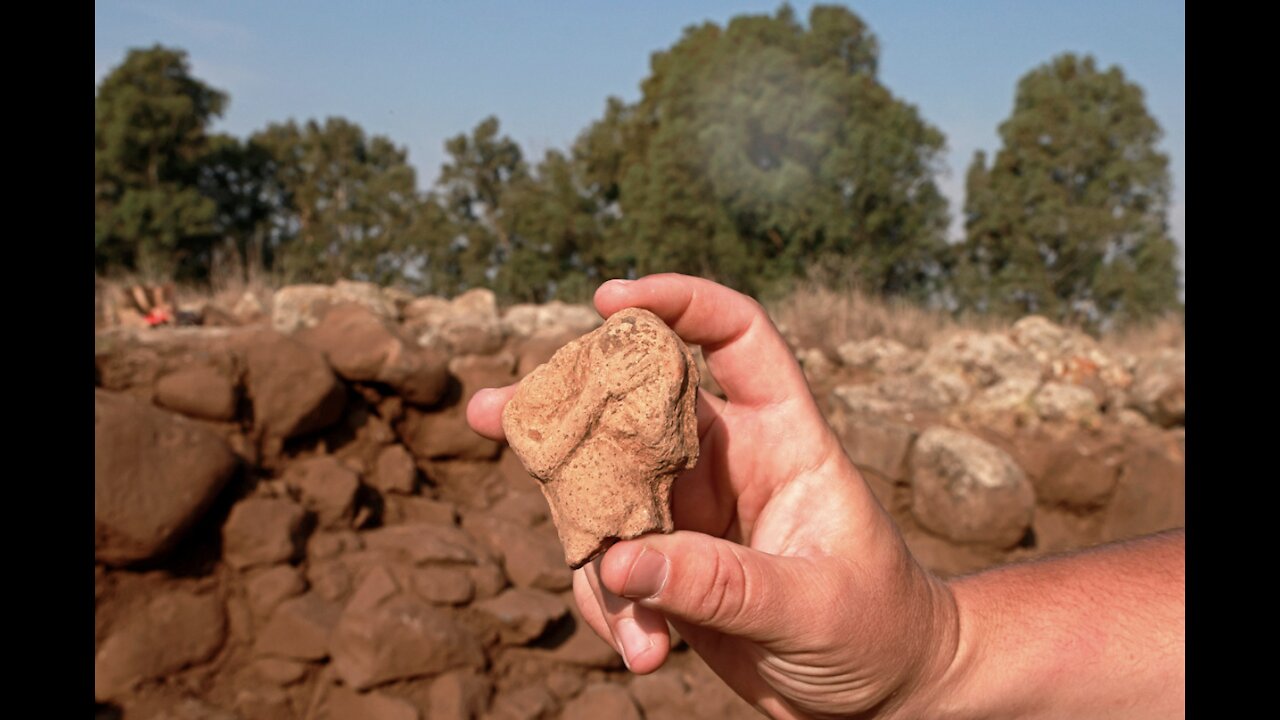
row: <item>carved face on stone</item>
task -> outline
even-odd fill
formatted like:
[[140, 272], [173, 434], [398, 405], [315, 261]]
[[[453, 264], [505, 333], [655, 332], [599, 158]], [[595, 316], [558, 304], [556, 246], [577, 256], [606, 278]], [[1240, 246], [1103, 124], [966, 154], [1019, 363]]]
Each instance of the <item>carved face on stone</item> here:
[[570, 566], [578, 568], [618, 539], [629, 539], [650, 531], [671, 532], [670, 488], [680, 470], [694, 467], [699, 453], [695, 399], [700, 377], [691, 352], [663, 321], [647, 310], [632, 308], [616, 312], [603, 326], [561, 348], [551, 360], [526, 376], [503, 413], [503, 427], [510, 445], [530, 473], [541, 481]]

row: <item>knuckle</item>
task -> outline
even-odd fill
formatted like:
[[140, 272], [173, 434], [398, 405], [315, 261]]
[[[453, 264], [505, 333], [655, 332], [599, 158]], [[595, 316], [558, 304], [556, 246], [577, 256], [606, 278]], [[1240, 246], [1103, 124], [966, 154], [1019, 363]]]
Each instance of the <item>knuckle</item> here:
[[718, 547], [713, 557], [713, 566], [709, 575], [709, 585], [702, 594], [699, 603], [699, 616], [708, 622], [724, 627], [735, 627], [739, 625], [747, 604], [747, 573], [740, 557], [729, 548]]

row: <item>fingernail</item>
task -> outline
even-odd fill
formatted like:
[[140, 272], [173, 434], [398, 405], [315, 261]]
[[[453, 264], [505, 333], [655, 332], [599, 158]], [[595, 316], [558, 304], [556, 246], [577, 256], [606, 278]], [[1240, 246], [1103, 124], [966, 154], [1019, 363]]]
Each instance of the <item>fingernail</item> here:
[[669, 566], [668, 560], [663, 554], [648, 548], [644, 548], [633, 564], [630, 574], [624, 584], [622, 595], [631, 598], [648, 598], [657, 595], [662, 589], [666, 582]]
[[607, 282], [611, 284], [624, 287], [632, 283], [632, 280], [624, 279], [613, 279]]
[[653, 647], [653, 643], [647, 634], [642, 631], [634, 619], [625, 618], [618, 621], [615, 627], [615, 636], [622, 650], [624, 662], [630, 670], [632, 659], [636, 658]]

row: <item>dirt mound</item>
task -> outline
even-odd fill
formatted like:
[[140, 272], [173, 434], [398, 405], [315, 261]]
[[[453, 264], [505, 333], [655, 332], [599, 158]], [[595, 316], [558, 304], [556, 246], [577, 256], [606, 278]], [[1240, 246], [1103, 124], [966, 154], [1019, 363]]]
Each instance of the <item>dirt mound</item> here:
[[[499, 309], [483, 290], [455, 300], [408, 298], [355, 282], [276, 293], [284, 300], [217, 312], [218, 327], [115, 327], [98, 333], [95, 346], [97, 546], [95, 691], [101, 713], [127, 717], [275, 718], [600, 717], [757, 717], [693, 654], [680, 646], [660, 672], [637, 678], [586, 625], [573, 604], [570, 573], [543, 495], [511, 451], [473, 434], [465, 423], [464, 405], [478, 389], [513, 382], [547, 359], [563, 343], [600, 325], [589, 309], [558, 304]], [[854, 459], [923, 561], [944, 575], [1183, 524], [1183, 386], [1180, 356], [1112, 357], [1087, 338], [1035, 318], [1002, 332], [960, 334], [914, 350], [883, 340], [834, 349], [796, 348], [815, 394]], [[703, 388], [716, 389], [704, 369]]]

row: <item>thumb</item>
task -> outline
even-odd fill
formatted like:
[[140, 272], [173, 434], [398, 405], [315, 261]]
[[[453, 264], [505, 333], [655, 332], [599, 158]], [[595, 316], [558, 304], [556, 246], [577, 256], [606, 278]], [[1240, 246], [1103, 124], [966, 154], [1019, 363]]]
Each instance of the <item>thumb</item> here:
[[800, 559], [770, 555], [741, 545], [696, 532], [679, 531], [671, 534], [646, 536], [640, 539], [615, 543], [605, 555], [600, 568], [600, 578], [609, 591], [660, 611], [667, 616], [710, 629], [760, 642], [780, 639], [787, 627], [798, 588], [806, 587], [810, 564]]

